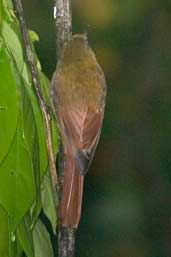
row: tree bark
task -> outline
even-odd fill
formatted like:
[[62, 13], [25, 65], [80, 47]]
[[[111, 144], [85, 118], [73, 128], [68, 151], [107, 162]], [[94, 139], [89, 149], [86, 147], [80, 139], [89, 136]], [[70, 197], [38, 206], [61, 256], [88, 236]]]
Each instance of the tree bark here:
[[[72, 19], [71, 4], [71, 0], [55, 0], [54, 12], [54, 16], [56, 28], [56, 48], [57, 62], [61, 61], [60, 60], [64, 44], [68, 42], [72, 35]], [[58, 230], [58, 257], [74, 257], [75, 243], [75, 229], [71, 228], [65, 228], [59, 225]], [[64, 154], [62, 145], [61, 141], [58, 156], [58, 171], [59, 177], [60, 193], [60, 197], [62, 193], [63, 180], [64, 170]]]
[[71, 0], [55, 0], [54, 13], [55, 22], [56, 28], [56, 43], [57, 57], [57, 61], [59, 61], [63, 49], [64, 43], [65, 43], [69, 40], [72, 34], [72, 24], [71, 5]]

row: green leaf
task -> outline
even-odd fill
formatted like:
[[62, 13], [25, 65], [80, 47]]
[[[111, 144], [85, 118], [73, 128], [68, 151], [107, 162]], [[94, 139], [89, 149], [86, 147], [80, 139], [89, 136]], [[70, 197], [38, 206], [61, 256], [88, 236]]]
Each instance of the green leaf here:
[[[40, 168], [39, 147], [39, 142], [38, 138], [36, 122], [35, 119], [37, 118], [34, 114], [32, 104], [27, 90], [25, 89], [28, 87], [32, 90], [33, 90], [30, 86], [30, 84], [27, 84], [23, 77], [16, 76], [16, 80], [21, 84], [20, 90], [22, 95], [22, 99], [23, 111], [21, 115], [22, 115], [23, 132], [25, 144], [26, 145], [29, 152], [30, 158], [32, 162], [33, 166], [34, 177], [36, 193], [36, 198], [31, 209], [32, 217], [33, 219], [32, 224], [33, 226], [36, 220], [37, 222], [37, 218], [40, 213], [41, 209], [40, 185], [41, 184], [40, 175]], [[25, 74], [27, 80], [29, 75], [28, 70], [26, 65], [24, 65], [25, 69]], [[13, 68], [15, 75], [17, 72], [15, 65], [13, 65]]]
[[[29, 152], [25, 143], [23, 129], [22, 119], [22, 115], [19, 116], [17, 131], [14, 138], [13, 143], [8, 154], [0, 167], [0, 202], [5, 209], [8, 213], [10, 217], [11, 221], [11, 228], [13, 232], [17, 225], [26, 212], [27, 212], [35, 198], [35, 190], [33, 172], [33, 167]], [[22, 112], [22, 109], [19, 111]]]
[[53, 195], [52, 186], [51, 180], [49, 172], [47, 172], [44, 177], [41, 188], [41, 191], [42, 207], [45, 214], [48, 218], [51, 223], [53, 230], [54, 234], [56, 234], [57, 218]]
[[33, 111], [34, 114], [37, 131], [39, 142], [39, 151], [40, 167], [40, 171], [41, 179], [47, 169], [48, 162], [47, 149], [45, 136], [45, 132], [44, 123], [42, 115], [37, 98], [36, 97], [31, 86], [25, 83], [24, 84], [25, 88], [29, 97]]
[[32, 41], [33, 42], [39, 41], [39, 37], [37, 33], [35, 31], [31, 30], [29, 30], [29, 34], [30, 38]]
[[33, 242], [32, 233], [30, 229], [30, 220], [28, 214], [22, 219], [22, 220], [18, 226], [17, 231], [17, 235], [19, 239], [21, 245], [23, 249], [27, 256], [28, 257], [34, 257], [34, 247]]
[[33, 237], [35, 253], [35, 257], [54, 257], [53, 251], [50, 239], [50, 237], [46, 229], [46, 228], [43, 223], [39, 220], [38, 221], [35, 226], [33, 230]]
[[[30, 95], [28, 93], [28, 86], [30, 90], [34, 90], [22, 79], [22, 85], [24, 85], [21, 89], [22, 93], [23, 111], [23, 128], [25, 144], [29, 147], [28, 148], [32, 162], [33, 162], [34, 174], [35, 180], [36, 180], [39, 187], [40, 189], [40, 167], [39, 144], [37, 124], [36, 121], [37, 117], [33, 111], [35, 107], [31, 101]], [[37, 101], [34, 103], [38, 105]], [[47, 166], [45, 165], [44, 170]], [[42, 126], [44, 125], [40, 124], [38, 124]], [[39, 108], [39, 106], [36, 107]]]
[[10, 231], [10, 224], [8, 216], [4, 209], [3, 209], [1, 205], [0, 206], [0, 256], [5, 257], [10, 257], [10, 237], [9, 239]]
[[23, 57], [23, 53], [21, 44], [19, 38], [12, 28], [7, 22], [3, 21], [2, 26], [2, 35], [4, 39], [7, 46], [12, 54], [15, 61], [18, 69], [20, 73], [22, 73], [24, 62]]
[[[33, 161], [35, 155], [34, 154], [35, 139], [37, 138], [37, 132], [32, 109], [30, 105], [30, 102], [25, 90], [24, 87], [21, 87], [21, 81], [18, 72], [13, 64], [13, 71], [18, 86], [18, 90], [20, 89], [22, 97], [21, 96], [22, 103], [20, 107], [20, 114], [18, 122], [18, 126], [13, 144], [0, 169], [0, 179], [2, 176], [2, 181], [7, 179], [7, 182], [12, 186], [10, 192], [14, 201], [10, 202], [10, 194], [6, 194], [5, 189], [0, 196], [0, 201], [7, 210], [12, 220], [12, 229], [14, 230], [16, 225], [25, 213], [30, 207], [35, 197], [35, 183], [33, 175], [34, 162]], [[18, 204], [17, 203], [17, 196], [19, 199], [19, 192], [25, 191], [25, 185], [32, 190], [28, 194], [25, 192], [26, 199], [24, 199], [23, 206]], [[17, 159], [17, 153], [19, 160], [19, 156], [24, 157], [19, 162]], [[39, 171], [35, 170], [35, 172], [39, 173]], [[5, 173], [5, 169], [8, 171]], [[1, 193], [1, 187], [0, 190]]]
[[17, 87], [14, 76], [13, 76], [10, 63], [9, 58], [5, 49], [3, 47], [0, 52], [0, 77], [1, 85], [0, 94], [0, 125], [1, 123], [0, 130], [0, 140], [1, 144], [0, 151], [0, 164], [7, 154], [12, 143], [16, 130], [19, 111], [19, 95], [17, 91]]

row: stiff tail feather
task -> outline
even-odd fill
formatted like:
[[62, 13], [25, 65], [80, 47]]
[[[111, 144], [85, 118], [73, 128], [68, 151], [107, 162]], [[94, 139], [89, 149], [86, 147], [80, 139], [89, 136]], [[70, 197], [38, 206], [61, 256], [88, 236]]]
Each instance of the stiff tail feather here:
[[75, 164], [75, 161], [72, 156], [66, 156], [66, 162], [64, 174], [64, 179], [62, 195], [59, 208], [58, 210], [59, 212], [60, 224], [64, 227], [77, 228], [80, 220], [81, 214], [82, 200], [83, 190], [84, 176], [80, 175]]

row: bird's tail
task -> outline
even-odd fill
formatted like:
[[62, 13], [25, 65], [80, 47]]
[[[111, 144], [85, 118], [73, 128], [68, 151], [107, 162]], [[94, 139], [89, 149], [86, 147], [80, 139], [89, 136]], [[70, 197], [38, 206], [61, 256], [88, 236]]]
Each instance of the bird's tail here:
[[80, 175], [80, 174], [76, 167], [74, 158], [70, 155], [66, 156], [65, 168], [64, 175], [64, 179], [62, 195], [59, 207], [59, 211], [60, 225], [64, 227], [77, 228], [80, 220], [81, 214], [82, 200], [83, 190], [84, 176]]

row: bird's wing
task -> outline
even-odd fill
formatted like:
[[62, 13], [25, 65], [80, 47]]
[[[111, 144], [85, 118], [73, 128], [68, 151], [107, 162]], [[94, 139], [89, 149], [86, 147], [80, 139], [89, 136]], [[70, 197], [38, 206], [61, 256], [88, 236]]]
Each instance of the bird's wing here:
[[80, 172], [80, 174], [85, 175], [87, 171], [93, 157], [97, 144], [98, 143], [102, 125], [103, 117], [104, 110], [98, 110], [94, 111], [90, 106], [89, 107], [77, 109], [73, 108], [65, 108], [59, 111], [58, 115], [60, 120], [60, 124], [62, 128], [62, 133], [67, 143], [68, 147], [71, 147], [76, 163], [77, 167]]

